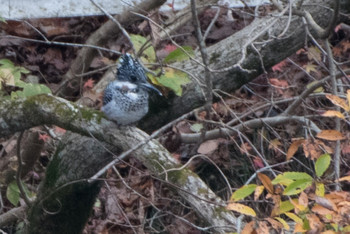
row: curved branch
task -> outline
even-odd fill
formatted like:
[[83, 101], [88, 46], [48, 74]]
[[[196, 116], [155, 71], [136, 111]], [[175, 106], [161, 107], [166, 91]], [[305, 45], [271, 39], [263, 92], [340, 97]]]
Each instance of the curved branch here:
[[[96, 139], [110, 144], [123, 151], [127, 150], [140, 142], [147, 140], [148, 135], [137, 128], [129, 126], [118, 126], [104, 118], [101, 112], [85, 108], [60, 98], [49, 95], [38, 95], [27, 99], [9, 100], [1, 100], [0, 105], [0, 137], [8, 136], [12, 133], [30, 128], [36, 126], [46, 124], [53, 124], [71, 131], [87, 136], [93, 135]], [[183, 169], [178, 171], [171, 171], [163, 175], [163, 172], [173, 168], [177, 168], [181, 166], [163, 146], [157, 140], [152, 140], [134, 152], [134, 156], [139, 160], [156, 176], [161, 179], [167, 178], [168, 182], [179, 188], [177, 191], [209, 224], [216, 227], [215, 231], [219, 233], [234, 229], [236, 225], [236, 218], [232, 213], [224, 209], [225, 202], [215, 195], [199, 177], [191, 171], [187, 169]]]

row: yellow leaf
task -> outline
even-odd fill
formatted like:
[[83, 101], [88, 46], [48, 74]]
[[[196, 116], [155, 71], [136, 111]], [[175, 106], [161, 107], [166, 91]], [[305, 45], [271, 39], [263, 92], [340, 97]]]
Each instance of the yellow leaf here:
[[279, 217], [275, 217], [276, 221], [277, 220], [283, 225], [284, 229], [289, 230], [290, 230], [290, 227], [287, 222], [283, 219]]
[[261, 186], [257, 186], [254, 193], [254, 201], [257, 201], [260, 196], [264, 190], [264, 186], [262, 184]]
[[324, 130], [320, 132], [315, 136], [318, 138], [331, 141], [343, 140], [347, 138], [340, 132], [336, 130]]
[[316, 67], [317, 69], [316, 65], [315, 65], [311, 63], [306, 63], [308, 64], [304, 65], [304, 67], [307, 73], [309, 73], [313, 71], [314, 72], [318, 71], [317, 70]]
[[328, 99], [334, 104], [342, 108], [346, 111], [348, 112], [350, 111], [350, 107], [349, 106], [346, 102], [346, 100], [339, 97], [335, 95], [329, 94], [327, 94], [326, 97]]
[[283, 144], [278, 140], [280, 139], [276, 138], [275, 139], [270, 141], [269, 144], [268, 148], [271, 149], [279, 149], [277, 148]]
[[262, 173], [259, 173], [257, 174], [259, 179], [262, 183], [266, 189], [270, 194], [274, 194], [274, 188], [271, 182], [271, 179], [269, 177]]
[[229, 203], [226, 208], [226, 209], [235, 211], [242, 214], [248, 215], [253, 217], [257, 216], [256, 215], [255, 211], [251, 208], [242, 204], [236, 203]]
[[321, 52], [319, 48], [315, 46], [311, 46], [313, 47], [308, 48], [307, 55], [309, 60], [312, 60], [313, 59], [320, 62], [321, 60], [322, 62], [321, 57]]
[[304, 143], [305, 140], [303, 139], [299, 139], [301, 140], [297, 140], [292, 143], [289, 148], [287, 152], [286, 159], [287, 161], [291, 159], [297, 151], [299, 146], [303, 143]]
[[324, 197], [325, 193], [325, 187], [323, 183], [316, 182], [316, 192], [315, 190], [316, 195], [320, 197]]
[[[319, 93], [324, 92], [324, 88], [321, 86], [319, 87], [312, 92], [314, 93]], [[311, 83], [307, 84], [306, 88], [308, 89], [315, 84], [319, 82], [317, 81], [312, 81]]]
[[343, 119], [345, 119], [345, 116], [341, 113], [339, 111], [329, 110], [327, 111], [322, 114], [322, 116], [329, 117], [337, 117]]
[[303, 220], [295, 214], [290, 212], [285, 212], [287, 213], [283, 213], [298, 224], [303, 224]]
[[6, 85], [15, 86], [15, 81], [13, 73], [11, 69], [3, 68], [1, 68], [0, 71], [0, 82], [4, 82]]

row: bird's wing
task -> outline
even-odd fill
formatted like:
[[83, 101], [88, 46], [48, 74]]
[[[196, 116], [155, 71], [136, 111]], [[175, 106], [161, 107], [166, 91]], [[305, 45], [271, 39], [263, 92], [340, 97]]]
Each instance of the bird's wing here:
[[106, 88], [104, 92], [103, 101], [103, 105], [105, 105], [109, 103], [112, 99], [113, 95], [113, 91], [114, 92], [112, 88]]

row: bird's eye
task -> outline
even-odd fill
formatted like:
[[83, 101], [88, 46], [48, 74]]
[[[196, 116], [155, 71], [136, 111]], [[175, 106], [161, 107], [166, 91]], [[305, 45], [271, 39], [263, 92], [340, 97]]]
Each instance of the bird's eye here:
[[136, 82], [137, 80], [136, 76], [132, 75], [130, 77], [131, 82]]

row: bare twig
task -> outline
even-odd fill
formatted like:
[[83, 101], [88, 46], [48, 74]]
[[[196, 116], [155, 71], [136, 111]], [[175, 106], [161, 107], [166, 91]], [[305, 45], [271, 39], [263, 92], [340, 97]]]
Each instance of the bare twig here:
[[[327, 53], [328, 63], [332, 86], [332, 91], [333, 95], [338, 95], [338, 91], [336, 75], [336, 69], [330, 44], [328, 39], [324, 40]], [[340, 175], [340, 167], [341, 149], [340, 140], [337, 140], [336, 143], [334, 155], [334, 161], [335, 181], [335, 185], [337, 192], [341, 189], [339, 181]], [[335, 125], [336, 123], [335, 129], [340, 132], [341, 130], [341, 123], [339, 118], [335, 118]], [[336, 110], [340, 112], [340, 107], [336, 106]]]
[[[311, 130], [317, 133], [321, 131], [315, 123], [308, 119], [302, 116], [278, 116], [274, 117], [269, 117], [257, 119], [253, 119], [245, 122], [241, 124], [234, 126], [235, 131], [239, 131], [241, 132], [246, 130], [244, 129], [254, 129], [259, 128], [267, 124], [273, 126], [284, 124], [292, 121], [302, 123], [311, 128]], [[205, 134], [204, 140], [215, 139], [227, 135], [231, 135], [235, 133], [231, 130], [226, 128], [215, 129], [207, 132]], [[180, 137], [183, 143], [195, 143], [200, 139], [201, 135], [200, 133], [194, 133], [192, 134], [181, 134]]]
[[17, 185], [20, 191], [21, 195], [25, 202], [28, 207], [30, 207], [32, 203], [32, 202], [28, 197], [25, 191], [21, 180], [21, 176], [23, 164], [21, 156], [21, 142], [24, 132], [22, 131], [19, 136], [17, 140], [17, 151], [18, 163], [18, 167], [16, 175], [16, 179]]

